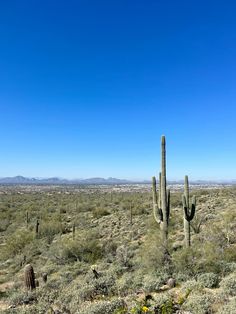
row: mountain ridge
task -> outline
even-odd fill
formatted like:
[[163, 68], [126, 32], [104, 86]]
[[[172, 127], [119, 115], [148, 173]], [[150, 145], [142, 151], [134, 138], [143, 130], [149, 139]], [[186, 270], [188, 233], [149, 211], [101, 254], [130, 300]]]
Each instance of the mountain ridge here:
[[[31, 177], [26, 177], [19, 175], [12, 177], [0, 177], [0, 184], [139, 184], [150, 184], [152, 180], [136, 180], [120, 179], [111, 177], [105, 178], [100, 177], [96, 177], [84, 179], [68, 179], [56, 177], [42, 178]], [[193, 184], [236, 184], [236, 180], [194, 180], [190, 183]], [[182, 184], [185, 182], [182, 180], [171, 180], [167, 182], [170, 184]]]

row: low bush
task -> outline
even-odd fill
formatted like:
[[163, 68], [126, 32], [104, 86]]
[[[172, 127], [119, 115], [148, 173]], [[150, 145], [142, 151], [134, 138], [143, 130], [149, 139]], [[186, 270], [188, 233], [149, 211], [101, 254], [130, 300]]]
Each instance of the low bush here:
[[198, 294], [194, 292], [192, 292], [188, 297], [186, 301], [183, 303], [182, 308], [185, 310], [189, 311], [193, 314], [201, 314], [212, 313], [211, 309], [211, 305], [214, 303], [214, 299], [211, 295], [203, 294]]
[[197, 280], [200, 284], [202, 287], [209, 288], [216, 288], [218, 286], [219, 280], [218, 276], [216, 274], [212, 273], [205, 273], [198, 275]]
[[236, 296], [236, 273], [234, 273], [226, 277], [220, 282], [220, 286], [226, 294], [232, 296]]

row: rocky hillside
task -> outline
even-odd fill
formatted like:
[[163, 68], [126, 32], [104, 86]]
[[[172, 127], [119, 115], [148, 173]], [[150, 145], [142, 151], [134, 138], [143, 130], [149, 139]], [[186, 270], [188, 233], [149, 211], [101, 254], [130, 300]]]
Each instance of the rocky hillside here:
[[[69, 187], [41, 191], [27, 189], [20, 192], [14, 187], [1, 187], [0, 221], [0, 308], [2, 313], [77, 313], [81, 314], [170, 313], [236, 313], [236, 188], [192, 191], [197, 197], [196, 214], [191, 223], [191, 248], [185, 248], [183, 224], [182, 193], [171, 193], [171, 207], [168, 248], [163, 248], [160, 229], [153, 216], [151, 192], [118, 192], [94, 190], [90, 191], [77, 191]], [[36, 290], [32, 288], [32, 277], [27, 277], [26, 270], [30, 263], [34, 270]]]

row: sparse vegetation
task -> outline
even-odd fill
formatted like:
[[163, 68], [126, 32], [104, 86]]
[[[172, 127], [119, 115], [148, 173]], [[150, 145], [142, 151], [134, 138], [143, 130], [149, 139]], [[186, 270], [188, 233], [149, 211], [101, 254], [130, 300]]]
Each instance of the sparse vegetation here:
[[[186, 247], [183, 225], [183, 211], [181, 201], [181, 192], [172, 192], [171, 205], [171, 216], [168, 235], [168, 258], [164, 257], [165, 251], [160, 230], [153, 217], [152, 192], [115, 192], [109, 193], [101, 188], [83, 188], [69, 187], [51, 188], [45, 191], [32, 187], [30, 191], [26, 188], [1, 186], [0, 221], [10, 221], [1, 230], [0, 281], [2, 313], [89, 313], [175, 313], [180, 309], [194, 313], [220, 313], [219, 308], [225, 311], [234, 309], [235, 287], [235, 247], [236, 243], [235, 230], [236, 187], [218, 190], [207, 190], [202, 194], [198, 191], [193, 191], [197, 196], [199, 206], [198, 214], [208, 218], [201, 221], [201, 232], [192, 232], [192, 247]], [[24, 285], [24, 268], [29, 263], [33, 266], [36, 280], [40, 285], [27, 295]], [[167, 283], [170, 278], [175, 279], [175, 287], [170, 287]], [[35, 238], [35, 227], [39, 219], [39, 233]], [[130, 221], [130, 204], [132, 204], [132, 225]], [[28, 211], [28, 224], [25, 223]], [[47, 274], [47, 280], [42, 279]]]
[[2, 186], [0, 190], [1, 194], [0, 229], [1, 252], [0, 257], [0, 310], [4, 313], [17, 313], [123, 314], [170, 314], [185, 311], [192, 314], [219, 313], [231, 313], [235, 303], [236, 279], [236, 236], [235, 210], [236, 206], [236, 187], [202, 191], [194, 191], [198, 200], [198, 217], [193, 225], [190, 243], [190, 228], [195, 211], [195, 200], [189, 204], [192, 191], [189, 191], [188, 178], [185, 178], [185, 191], [183, 200], [184, 220], [181, 199], [182, 192], [172, 191], [171, 196], [166, 187], [165, 143], [164, 136], [162, 142], [162, 170], [159, 180], [159, 192], [154, 177], [151, 191], [149, 185], [147, 190], [135, 191], [120, 186], [116, 192], [113, 187], [78, 187], [74, 186], [48, 187], [26, 187]]

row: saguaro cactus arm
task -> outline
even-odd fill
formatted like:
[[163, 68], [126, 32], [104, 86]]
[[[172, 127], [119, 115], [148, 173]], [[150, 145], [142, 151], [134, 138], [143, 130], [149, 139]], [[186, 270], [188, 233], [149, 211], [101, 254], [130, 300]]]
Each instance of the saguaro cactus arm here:
[[185, 195], [183, 195], [182, 198], [184, 212], [185, 216], [184, 216], [187, 221], [189, 222], [194, 218], [195, 214], [196, 203], [196, 199], [194, 195], [191, 206], [191, 209], [187, 207], [187, 204]]
[[162, 211], [158, 206], [157, 190], [156, 187], [156, 177], [154, 177], [156, 176], [152, 177], [152, 182], [153, 198], [153, 211], [154, 217], [157, 223], [161, 223], [163, 220], [163, 216]]
[[186, 245], [188, 248], [191, 244], [190, 225], [190, 221], [193, 220], [195, 214], [196, 204], [196, 200], [195, 196], [193, 197], [191, 206], [190, 208], [189, 193], [189, 189], [188, 176], [185, 176], [184, 193], [182, 196], [182, 200], [184, 213], [184, 225], [185, 239]]
[[158, 199], [157, 201], [157, 195], [156, 182], [156, 178], [154, 175], [152, 178], [152, 185], [153, 199], [153, 204], [157, 204]]
[[168, 188], [167, 193], [167, 221], [169, 221], [170, 211], [170, 191]]

